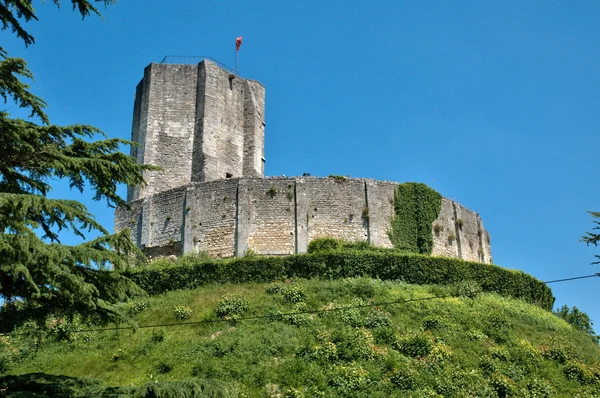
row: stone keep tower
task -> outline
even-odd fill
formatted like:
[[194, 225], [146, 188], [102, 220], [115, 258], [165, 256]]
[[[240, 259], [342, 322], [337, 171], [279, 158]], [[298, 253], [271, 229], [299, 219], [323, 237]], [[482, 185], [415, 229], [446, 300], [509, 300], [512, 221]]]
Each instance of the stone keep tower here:
[[128, 201], [145, 198], [170, 189], [188, 185], [192, 183], [239, 177], [264, 177], [264, 111], [265, 89], [259, 82], [241, 78], [206, 59], [196, 65], [178, 64], [151, 64], [145, 69], [143, 78], [136, 88], [132, 133], [132, 140], [141, 145], [133, 147], [131, 153], [139, 162], [159, 166], [161, 171], [149, 172], [145, 175], [147, 187], [128, 187]]
[[[205, 60], [197, 64], [149, 64], [136, 90], [132, 135], [132, 140], [140, 144], [131, 150], [138, 162], [159, 166], [163, 170], [146, 173], [147, 187], [128, 187], [128, 205], [117, 208], [115, 214], [115, 231], [129, 228], [133, 240], [149, 257], [178, 255], [203, 251], [212, 257], [242, 256], [248, 249], [262, 255], [288, 255], [307, 252], [308, 242], [320, 237], [331, 237], [354, 241], [365, 241], [378, 247], [393, 247], [387, 232], [394, 214], [394, 193], [399, 183], [360, 178], [264, 177], [264, 87], [257, 81], [243, 79], [214, 62]], [[432, 254], [491, 263], [491, 248], [488, 234], [478, 214], [447, 198], [443, 198], [440, 214], [432, 226], [433, 248]]]

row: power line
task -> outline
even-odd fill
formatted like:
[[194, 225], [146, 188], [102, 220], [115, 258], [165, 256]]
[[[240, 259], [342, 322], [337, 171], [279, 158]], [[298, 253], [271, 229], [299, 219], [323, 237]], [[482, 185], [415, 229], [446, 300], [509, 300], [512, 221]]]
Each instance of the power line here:
[[561, 279], [544, 282], [546, 284], [568, 281], [582, 279], [596, 277], [600, 277], [600, 273], [596, 273], [596, 274], [589, 275], [576, 277]]
[[[373, 307], [382, 307], [391, 305], [404, 303], [456, 297], [456, 295], [446, 295], [442, 296], [433, 296], [393, 301], [348, 306], [340, 307], [328, 308], [317, 310], [309, 310], [281, 313], [243, 317], [232, 319], [208, 319], [199, 321], [148, 325], [121, 327], [86, 329], [70, 331], [73, 333], [96, 332], [107, 331], [145, 329], [163, 327], [173, 327], [194, 325], [207, 324], [224, 323], [256, 320], [261, 319], [281, 317], [308, 314], [314, 314], [330, 312]], [[483, 290], [478, 291], [472, 291], [467, 294], [474, 295], [483, 292]], [[18, 333], [18, 335], [27, 333]], [[7, 334], [0, 334], [1, 335], [9, 335]]]
[[[74, 333], [110, 331], [146, 329], [164, 327], [173, 327], [231, 322], [250, 321], [270, 318], [309, 314], [315, 314], [352, 309], [356, 309], [376, 307], [382, 307], [410, 302], [424, 301], [447, 298], [458, 297], [461, 295], [444, 295], [442, 296], [433, 296], [393, 301], [329, 308], [318, 310], [308, 310], [273, 314], [261, 315], [231, 319], [207, 319], [199, 321], [187, 322], [146, 325], [123, 327], [103, 328], [76, 330], [70, 333]], [[600, 277], [600, 273], [596, 273], [590, 275], [547, 281], [542, 283], [548, 284], [595, 277]], [[468, 292], [466, 296], [475, 295], [486, 292], [482, 290]], [[0, 335], [14, 335], [14, 333], [10, 334], [6, 333], [0, 333]], [[17, 335], [22, 335], [27, 333], [17, 333]]]

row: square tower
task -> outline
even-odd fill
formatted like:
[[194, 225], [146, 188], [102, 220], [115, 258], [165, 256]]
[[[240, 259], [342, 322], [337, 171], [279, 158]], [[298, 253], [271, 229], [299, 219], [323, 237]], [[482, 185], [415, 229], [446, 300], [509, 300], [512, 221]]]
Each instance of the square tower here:
[[195, 182], [202, 182], [235, 177], [264, 177], [264, 115], [265, 89], [259, 82], [241, 78], [207, 59], [195, 65], [175, 64], [151, 64], [145, 68], [144, 75], [136, 90], [132, 131], [132, 140], [139, 145], [132, 147], [131, 154], [139, 162], [158, 166], [163, 170], [144, 173], [148, 186], [128, 188], [128, 202]]

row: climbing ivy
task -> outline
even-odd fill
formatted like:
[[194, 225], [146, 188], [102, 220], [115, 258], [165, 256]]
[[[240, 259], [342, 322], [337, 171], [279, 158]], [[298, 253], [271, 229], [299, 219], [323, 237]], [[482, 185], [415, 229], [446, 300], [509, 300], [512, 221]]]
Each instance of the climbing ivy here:
[[423, 254], [431, 254], [433, 246], [432, 225], [437, 218], [441, 210], [442, 198], [440, 194], [426, 185], [421, 183], [405, 183], [398, 185], [394, 192], [394, 207], [395, 213], [391, 221], [391, 225], [388, 234], [393, 246], [398, 249]]

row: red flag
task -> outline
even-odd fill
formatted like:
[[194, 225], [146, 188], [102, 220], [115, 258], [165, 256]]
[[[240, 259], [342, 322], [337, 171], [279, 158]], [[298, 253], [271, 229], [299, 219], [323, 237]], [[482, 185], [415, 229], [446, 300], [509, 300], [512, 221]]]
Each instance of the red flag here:
[[242, 36], [240, 36], [236, 38], [236, 51], [239, 51], [240, 49], [240, 47], [242, 43]]

